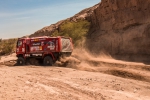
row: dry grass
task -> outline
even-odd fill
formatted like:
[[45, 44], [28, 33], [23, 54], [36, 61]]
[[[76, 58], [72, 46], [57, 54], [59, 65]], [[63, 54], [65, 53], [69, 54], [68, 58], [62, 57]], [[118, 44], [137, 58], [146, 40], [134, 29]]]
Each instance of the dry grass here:
[[5, 40], [1, 40], [0, 43], [0, 55], [4, 55], [9, 54], [15, 51], [17, 39], [9, 39]]

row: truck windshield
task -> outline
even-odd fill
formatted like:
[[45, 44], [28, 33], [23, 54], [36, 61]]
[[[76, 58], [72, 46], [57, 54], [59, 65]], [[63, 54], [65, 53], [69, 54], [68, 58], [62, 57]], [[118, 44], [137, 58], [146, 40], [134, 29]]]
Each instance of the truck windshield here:
[[22, 41], [18, 41], [17, 43], [17, 47], [21, 46], [22, 45]]

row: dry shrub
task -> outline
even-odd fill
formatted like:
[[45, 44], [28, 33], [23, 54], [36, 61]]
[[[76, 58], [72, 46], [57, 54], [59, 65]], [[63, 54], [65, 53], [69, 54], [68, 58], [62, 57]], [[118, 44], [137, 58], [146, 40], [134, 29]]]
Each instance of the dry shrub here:
[[75, 47], [78, 46], [82, 46], [82, 44], [81, 44], [85, 39], [89, 30], [90, 24], [91, 23], [86, 20], [79, 20], [76, 22], [65, 21], [62, 25], [61, 23], [59, 30], [57, 30], [53, 32], [53, 36], [62, 36], [71, 37], [73, 41], [73, 43]]
[[15, 50], [17, 39], [9, 39], [5, 40], [1, 40], [0, 45], [0, 55], [4, 55], [12, 53], [14, 50], [15, 52]]

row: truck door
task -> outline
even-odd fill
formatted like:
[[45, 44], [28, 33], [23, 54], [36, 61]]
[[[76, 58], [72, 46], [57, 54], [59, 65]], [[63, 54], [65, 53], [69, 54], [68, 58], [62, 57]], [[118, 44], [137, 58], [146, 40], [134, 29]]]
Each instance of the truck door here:
[[26, 53], [29, 53], [30, 51], [30, 39], [27, 39], [26, 42]]
[[17, 43], [17, 47], [16, 52], [21, 54], [22, 53], [26, 52], [25, 51], [25, 48], [23, 42], [23, 40], [18, 40]]

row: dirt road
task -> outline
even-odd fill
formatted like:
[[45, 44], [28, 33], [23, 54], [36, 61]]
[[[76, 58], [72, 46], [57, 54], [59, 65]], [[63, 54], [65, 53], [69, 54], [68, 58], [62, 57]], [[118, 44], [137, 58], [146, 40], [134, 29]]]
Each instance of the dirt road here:
[[[88, 60], [85, 60], [77, 66], [75, 62], [66, 67], [60, 67], [54, 66], [50, 67], [36, 66], [9, 66], [9, 63], [7, 66], [2, 64], [0, 66], [0, 100], [150, 100], [150, 66], [140, 63], [134, 63], [114, 60], [112, 59], [92, 59]], [[12, 57], [3, 57], [7, 59]], [[66, 68], [70, 66], [72, 68]]]
[[48, 67], [30, 66], [18, 67], [20, 66], [15, 67], [1, 66], [0, 69], [0, 99], [3, 100], [149, 100], [150, 98], [150, 83], [145, 81], [133, 80], [135, 79], [122, 78], [111, 75], [104, 74], [97, 72], [92, 72], [82, 71], [74, 69], [69, 68], [53, 67]]

